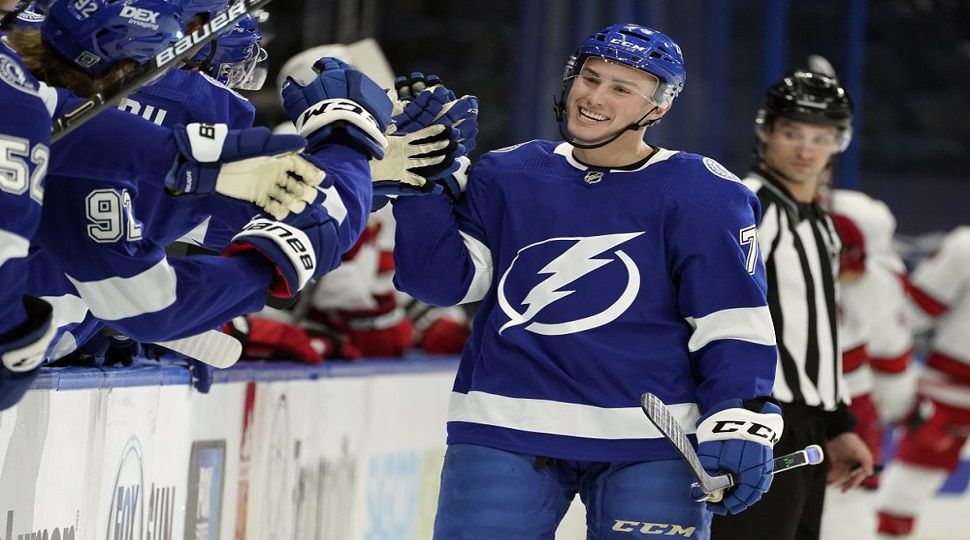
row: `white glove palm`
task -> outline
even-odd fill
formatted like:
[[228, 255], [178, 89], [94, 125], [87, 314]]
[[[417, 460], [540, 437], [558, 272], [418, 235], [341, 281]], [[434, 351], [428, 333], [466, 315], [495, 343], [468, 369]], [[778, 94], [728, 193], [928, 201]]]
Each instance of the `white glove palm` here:
[[453, 138], [454, 132], [451, 128], [441, 125], [433, 125], [411, 133], [388, 136], [388, 148], [383, 159], [370, 161], [370, 166], [375, 195], [397, 195], [417, 192], [430, 193], [441, 189], [432, 181], [452, 173], [458, 166], [457, 160], [459, 145]]
[[215, 191], [228, 197], [252, 202], [277, 219], [284, 219], [290, 212], [299, 213], [305, 209], [306, 205], [312, 203], [317, 194], [315, 187], [325, 180], [325, 173], [296, 153], [291, 152], [274, 156], [252, 158], [224, 164], [220, 171], [216, 182]]
[[241, 130], [229, 130], [225, 124], [194, 124], [174, 127], [173, 134], [181, 155], [166, 182], [167, 188], [176, 195], [217, 193], [236, 199], [252, 202], [277, 219], [283, 219], [291, 212], [301, 212], [316, 196], [316, 186], [323, 182], [325, 173], [297, 153], [307, 144], [304, 138], [293, 135], [272, 135], [268, 129], [260, 127]]

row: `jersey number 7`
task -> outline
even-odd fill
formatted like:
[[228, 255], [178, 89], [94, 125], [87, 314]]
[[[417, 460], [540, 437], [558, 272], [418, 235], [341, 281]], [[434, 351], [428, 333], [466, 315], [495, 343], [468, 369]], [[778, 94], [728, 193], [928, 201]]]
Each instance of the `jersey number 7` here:
[[739, 235], [739, 241], [742, 246], [748, 245], [748, 250], [746, 258], [746, 268], [748, 273], [752, 275], [755, 273], [758, 253], [757, 227], [753, 225], [740, 230]]

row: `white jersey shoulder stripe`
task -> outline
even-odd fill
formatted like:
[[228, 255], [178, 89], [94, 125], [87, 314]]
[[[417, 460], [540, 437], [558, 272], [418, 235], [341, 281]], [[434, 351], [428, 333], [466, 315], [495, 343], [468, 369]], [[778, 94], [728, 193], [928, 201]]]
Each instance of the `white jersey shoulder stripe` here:
[[159, 311], [175, 303], [177, 279], [174, 269], [164, 259], [147, 270], [131, 277], [113, 277], [95, 281], [80, 281], [69, 275], [67, 276], [77, 289], [80, 295], [84, 299], [93, 315], [105, 321], [117, 320]]
[[484, 298], [491, 286], [492, 281], [493, 267], [492, 255], [490, 249], [480, 241], [469, 235], [463, 232], [459, 231], [461, 236], [474, 264], [475, 272], [465, 296], [458, 304], [463, 304], [478, 301]]
[[[447, 421], [475, 423], [529, 432], [596, 439], [616, 440], [623, 439], [656, 439], [664, 436], [645, 417], [640, 407], [604, 408], [588, 405], [547, 400], [515, 398], [477, 391], [467, 393], [452, 392]], [[695, 421], [700, 417], [697, 404], [691, 403], [668, 404], [669, 409], [686, 433], [695, 433]]]
[[745, 308], [735, 308], [718, 311], [699, 318], [686, 318], [687, 322], [692, 326], [694, 330], [688, 343], [689, 352], [696, 352], [713, 341], [727, 339], [740, 340], [762, 345], [776, 345], [776, 340], [770, 312], [767, 306]]
[[[59, 296], [46, 296], [40, 297], [51, 305], [53, 311], [52, 326], [59, 328], [82, 322], [88, 313], [88, 305], [79, 297], [72, 294], [66, 294]], [[63, 332], [55, 345], [48, 350], [47, 357], [51, 360], [57, 360], [74, 351], [77, 347], [76, 338], [69, 332]]]

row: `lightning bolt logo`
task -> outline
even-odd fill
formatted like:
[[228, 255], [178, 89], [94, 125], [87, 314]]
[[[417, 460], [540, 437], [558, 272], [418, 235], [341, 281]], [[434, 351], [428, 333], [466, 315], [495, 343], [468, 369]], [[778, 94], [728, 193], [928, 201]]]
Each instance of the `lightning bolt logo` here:
[[[617, 249], [611, 256], [601, 257], [597, 256], [644, 233], [636, 232], [586, 237], [564, 238], [552, 238], [521, 248], [501, 279], [498, 288], [500, 307], [510, 320], [499, 329], [500, 334], [508, 328], [528, 323], [547, 306], [572, 294], [576, 290], [568, 290], [567, 285], [617, 259], [623, 263], [628, 272], [628, 283], [620, 297], [607, 309], [595, 315], [567, 322], [550, 324], [533, 322], [524, 329], [544, 335], [562, 335], [595, 328], [614, 320], [630, 306], [639, 290], [640, 274], [635, 264], [625, 252]], [[524, 252], [536, 246], [555, 241], [571, 241], [575, 243], [564, 252], [542, 268], [537, 274], [550, 276], [532, 288], [521, 303], [527, 307], [523, 313], [517, 312], [505, 296], [505, 282], [516, 262]]]

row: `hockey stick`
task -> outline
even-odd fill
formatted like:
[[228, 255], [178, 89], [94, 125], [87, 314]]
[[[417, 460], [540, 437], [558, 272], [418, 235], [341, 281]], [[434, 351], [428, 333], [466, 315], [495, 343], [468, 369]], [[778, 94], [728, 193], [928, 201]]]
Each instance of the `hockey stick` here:
[[175, 352], [217, 368], [226, 368], [236, 364], [242, 353], [242, 344], [236, 338], [216, 330], [210, 330], [193, 336], [169, 341], [157, 342], [155, 344], [169, 349]]
[[218, 14], [191, 34], [180, 39], [155, 55], [153, 62], [147, 62], [138, 67], [131, 75], [121, 82], [95, 94], [86, 101], [58, 118], [54, 121], [51, 139], [52, 143], [57, 141], [108, 107], [117, 105], [122, 99], [157, 78], [170, 68], [178, 65], [197, 50], [197, 46], [205, 44], [215, 39], [222, 31], [235, 25], [242, 17], [268, 4], [272, 0], [238, 0], [224, 12]]
[[[692, 445], [683, 429], [663, 402], [655, 395], [648, 392], [641, 395], [641, 407], [648, 418], [675, 447], [688, 464], [697, 480], [692, 486], [700, 487], [707, 495], [698, 501], [720, 502], [725, 490], [735, 485], [736, 479], [731, 473], [715, 476], [711, 476], [704, 470]], [[815, 465], [822, 462], [824, 455], [822, 449], [817, 445], [810, 445], [804, 449], [774, 459], [772, 463], [772, 474], [806, 465]]]

